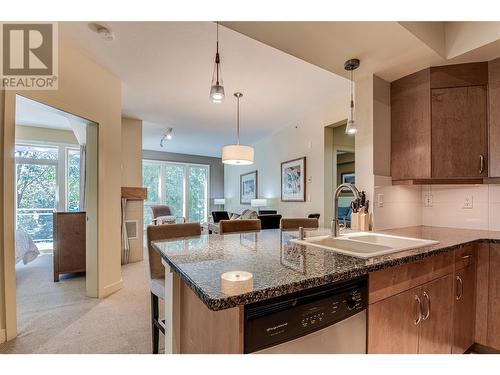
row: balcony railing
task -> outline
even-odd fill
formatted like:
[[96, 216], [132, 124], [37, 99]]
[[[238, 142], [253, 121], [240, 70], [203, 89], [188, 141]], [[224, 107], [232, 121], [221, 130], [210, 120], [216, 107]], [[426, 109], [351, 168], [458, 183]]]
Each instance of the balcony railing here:
[[48, 243], [53, 241], [53, 216], [54, 208], [18, 208], [16, 213], [17, 217], [17, 228], [21, 229], [28, 233], [35, 243]]

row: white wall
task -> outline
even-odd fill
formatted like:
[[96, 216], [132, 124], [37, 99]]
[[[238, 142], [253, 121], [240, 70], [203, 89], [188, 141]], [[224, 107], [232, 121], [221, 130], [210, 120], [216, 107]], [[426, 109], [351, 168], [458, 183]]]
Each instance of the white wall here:
[[381, 176], [376, 176], [375, 181], [374, 198], [371, 204], [373, 215], [373, 230], [379, 230], [422, 225], [422, 203], [421, 186], [393, 186], [391, 177]]
[[[225, 208], [229, 211], [237, 211], [250, 207], [239, 205], [239, 188], [240, 174], [258, 169], [258, 192], [259, 198], [267, 198], [270, 207], [277, 208], [282, 215], [288, 217], [302, 217], [310, 213], [320, 213], [323, 219], [324, 205], [324, 140], [325, 134], [324, 127], [345, 120], [349, 103], [349, 98], [345, 97], [338, 99], [327, 106], [312, 113], [301, 121], [274, 134], [262, 140], [255, 144], [255, 161], [253, 165], [247, 166], [224, 166], [224, 194], [227, 201]], [[301, 157], [307, 157], [307, 185], [306, 202], [280, 202], [281, 162]]]
[[[375, 187], [374, 218], [374, 228], [378, 230], [419, 225], [500, 231], [500, 185], [434, 185], [412, 186], [386, 186]], [[466, 197], [472, 197], [473, 207], [469, 209], [463, 208]], [[378, 208], [377, 199], [379, 194], [383, 194], [383, 206]], [[429, 193], [432, 197], [432, 206], [426, 206], [426, 197]]]
[[[500, 185], [431, 185], [422, 187], [422, 224], [432, 226], [491, 230], [500, 231]], [[463, 208], [466, 196], [472, 196], [473, 206], [470, 210]], [[432, 196], [432, 207], [425, 207], [424, 201], [425, 197], [429, 192]]]

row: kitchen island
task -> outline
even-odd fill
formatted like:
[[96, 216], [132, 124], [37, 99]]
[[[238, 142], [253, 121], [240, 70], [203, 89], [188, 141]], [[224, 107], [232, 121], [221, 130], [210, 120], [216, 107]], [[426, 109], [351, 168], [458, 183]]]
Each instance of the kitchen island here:
[[[295, 244], [289, 240], [297, 237], [297, 232], [282, 232], [278, 230], [264, 230], [260, 232], [222, 235], [203, 235], [199, 237], [154, 242], [153, 246], [160, 254], [166, 269], [166, 330], [165, 353], [244, 353], [244, 316], [245, 306], [298, 292], [362, 277], [392, 267], [423, 261], [427, 258], [453, 251], [474, 243], [499, 243], [500, 233], [496, 232], [430, 227], [414, 227], [387, 231], [383, 233], [440, 241], [439, 244], [364, 260], [312, 246]], [[251, 284], [246, 283], [241, 290], [233, 288], [228, 290], [221, 287], [221, 277], [225, 272], [249, 272], [253, 277]], [[323, 229], [310, 234], [317, 235], [329, 233]]]

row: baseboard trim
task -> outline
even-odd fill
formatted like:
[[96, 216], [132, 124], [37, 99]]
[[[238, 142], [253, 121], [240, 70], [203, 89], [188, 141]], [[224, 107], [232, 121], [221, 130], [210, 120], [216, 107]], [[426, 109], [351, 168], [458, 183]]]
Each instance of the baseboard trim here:
[[123, 281], [121, 278], [120, 280], [114, 283], [104, 287], [102, 291], [102, 295], [99, 297], [102, 298], [106, 297], [116, 292], [122, 288], [123, 286]]
[[0, 344], [6, 341], [6, 333], [5, 329], [0, 329]]

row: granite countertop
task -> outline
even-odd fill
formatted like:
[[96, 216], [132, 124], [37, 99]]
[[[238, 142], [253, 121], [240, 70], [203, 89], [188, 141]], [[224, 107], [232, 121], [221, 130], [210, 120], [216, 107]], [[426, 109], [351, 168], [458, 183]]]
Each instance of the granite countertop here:
[[[368, 272], [410, 262], [443, 252], [450, 251], [476, 241], [489, 242], [500, 242], [500, 232], [419, 226], [382, 231], [380, 233], [440, 241], [439, 244], [378, 257], [367, 260], [344, 255], [316, 247], [300, 245], [288, 241], [293, 238], [297, 238], [297, 231], [283, 232], [279, 230], [265, 230], [254, 233], [249, 233], [218, 235], [213, 234], [179, 240], [153, 241], [153, 246], [167, 263], [210, 309], [215, 311], [255, 302], [326, 284], [350, 279], [367, 274]], [[245, 271], [253, 274], [253, 286], [241, 292], [236, 291], [226, 294], [221, 289], [221, 274], [231, 271]], [[322, 229], [307, 234], [314, 235], [329, 234], [329, 230]]]

